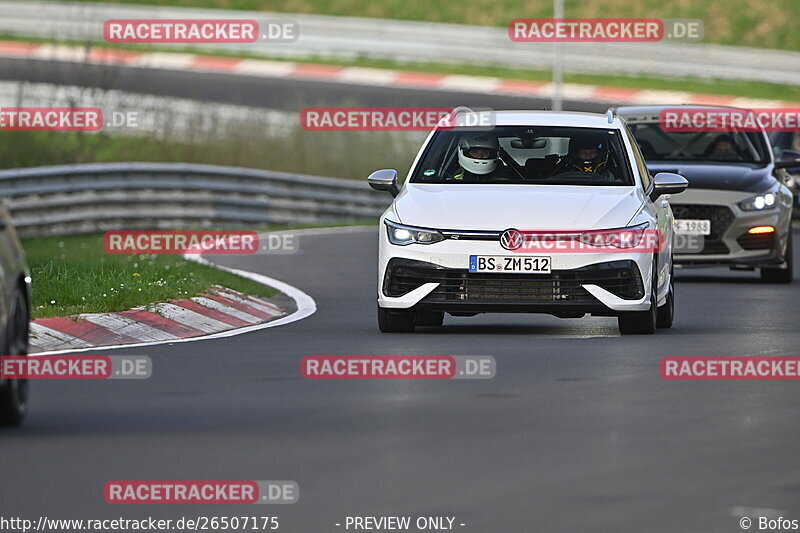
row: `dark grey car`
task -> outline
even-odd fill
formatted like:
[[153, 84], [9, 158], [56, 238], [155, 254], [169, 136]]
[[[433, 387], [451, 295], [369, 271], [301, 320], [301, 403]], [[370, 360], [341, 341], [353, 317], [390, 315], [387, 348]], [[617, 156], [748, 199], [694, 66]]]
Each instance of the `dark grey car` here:
[[[721, 131], [717, 129], [680, 131], [664, 129], [661, 123], [661, 113], [668, 109], [674, 110], [681, 106], [618, 107], [617, 112], [624, 117], [641, 150], [651, 173], [666, 172], [679, 173], [689, 181], [689, 189], [671, 204], [675, 219], [676, 241], [675, 264], [682, 267], [727, 266], [734, 269], [759, 270], [763, 281], [769, 283], [792, 283], [793, 265], [791, 219], [794, 199], [785, 170], [794, 160], [795, 152], [785, 151], [775, 158], [767, 134], [762, 131]], [[734, 108], [692, 105], [683, 108], [689, 111], [748, 111]]]
[[[31, 297], [29, 272], [22, 247], [5, 205], [0, 204], [0, 344], [2, 348], [2, 355], [27, 355]], [[0, 372], [0, 425], [19, 425], [27, 414], [28, 404], [28, 380], [5, 379]]]

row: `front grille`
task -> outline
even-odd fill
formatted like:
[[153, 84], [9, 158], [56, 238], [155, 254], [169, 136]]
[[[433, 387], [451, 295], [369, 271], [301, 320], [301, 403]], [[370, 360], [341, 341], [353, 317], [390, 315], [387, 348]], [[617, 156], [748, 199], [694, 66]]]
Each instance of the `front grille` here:
[[553, 271], [549, 274], [507, 274], [471, 273], [464, 269], [447, 269], [430, 263], [400, 259], [392, 259], [387, 268], [383, 289], [386, 296], [401, 296], [429, 281], [441, 284], [421, 301], [425, 303], [450, 302], [531, 303], [597, 303], [596, 299], [580, 285], [595, 284], [622, 298], [633, 300], [643, 298], [644, 290], [641, 275], [635, 262], [627, 260], [602, 263], [572, 270]]
[[714, 255], [729, 254], [731, 249], [722, 241], [722, 237], [735, 219], [734, 213], [727, 206], [701, 205], [680, 204], [671, 206], [675, 219], [699, 219], [711, 221], [711, 233], [704, 237], [704, 243], [702, 251], [697, 252], [698, 255]]
[[737, 238], [737, 243], [745, 250], [770, 249], [775, 245], [774, 233], [758, 234], [753, 234], [745, 233]]

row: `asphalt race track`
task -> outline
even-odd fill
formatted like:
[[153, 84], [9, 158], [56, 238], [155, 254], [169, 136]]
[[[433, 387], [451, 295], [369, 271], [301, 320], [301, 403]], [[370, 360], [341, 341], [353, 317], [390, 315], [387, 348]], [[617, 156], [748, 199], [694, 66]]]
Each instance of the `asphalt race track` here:
[[[126, 518], [278, 514], [283, 532], [345, 531], [334, 526], [348, 515], [453, 515], [462, 532], [533, 531], [739, 532], [736, 507], [769, 509], [790, 517], [800, 511], [798, 383], [773, 381], [737, 382], [681, 382], [661, 380], [657, 367], [661, 356], [798, 355], [800, 286], [761, 285], [755, 274], [713, 269], [678, 272], [676, 326], [653, 336], [619, 337], [614, 318], [566, 320], [540, 315], [486, 315], [457, 319], [448, 316], [442, 329], [422, 329], [415, 334], [379, 334], [375, 314], [376, 229], [366, 228], [354, 232], [300, 237], [298, 255], [225, 257], [222, 264], [264, 273], [299, 287], [316, 299], [318, 313], [297, 323], [225, 339], [114, 351], [118, 354], [147, 354], [153, 358], [153, 377], [143, 381], [43, 381], [34, 383], [31, 414], [22, 428], [0, 432], [3, 481], [0, 498], [5, 516], [65, 518]], [[110, 506], [102, 500], [103, 483], [116, 479], [282, 479], [300, 482], [300, 503], [281, 506]], [[498, 372], [493, 380], [423, 381], [311, 381], [299, 377], [300, 357], [326, 354], [391, 355], [494, 355]]]
[[[153, 357], [153, 377], [144, 381], [40, 381], [33, 384], [31, 414], [22, 428], [0, 431], [0, 506], [3, 516], [66, 518], [117, 518], [279, 515], [282, 531], [301, 533], [344, 531], [334, 525], [349, 515], [455, 516], [464, 533], [561, 531], [704, 532], [740, 531], [737, 512], [757, 507], [759, 513], [797, 517], [800, 512], [800, 425], [796, 422], [800, 390], [793, 382], [671, 382], [660, 379], [657, 365], [663, 356], [800, 355], [800, 286], [762, 285], [755, 274], [716, 269], [679, 271], [675, 328], [650, 336], [620, 338], [614, 318], [566, 320], [540, 315], [487, 315], [457, 319], [448, 316], [442, 329], [421, 329], [414, 335], [379, 334], [375, 317], [376, 239], [374, 227], [353, 232], [299, 237], [299, 255], [227, 257], [219, 263], [265, 274], [298, 287], [316, 299], [317, 314], [293, 324], [224, 339], [113, 351], [114, 355], [143, 354]], [[506, 108], [540, 108], [550, 102], [527, 98], [395, 88], [356, 87], [332, 83], [105, 67], [1, 59], [0, 78], [70, 84], [289, 110], [315, 105], [467, 105]], [[301, 493], [299, 504], [283, 506], [110, 506], [103, 501], [103, 484], [113, 479], [262, 479], [298, 481]], [[490, 381], [310, 381], [299, 377], [300, 357], [322, 355], [493, 355], [497, 361], [497, 376]], [[566, 110], [605, 111], [606, 105], [566, 102]]]

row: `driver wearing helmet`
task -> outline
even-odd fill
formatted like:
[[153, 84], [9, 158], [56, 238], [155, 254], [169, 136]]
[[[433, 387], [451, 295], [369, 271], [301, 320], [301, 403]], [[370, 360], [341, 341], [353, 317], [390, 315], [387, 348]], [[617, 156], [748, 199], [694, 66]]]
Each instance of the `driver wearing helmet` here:
[[614, 176], [607, 171], [606, 166], [608, 160], [609, 152], [607, 143], [602, 136], [589, 134], [571, 137], [569, 145], [569, 153], [556, 173], [575, 172], [592, 173], [606, 179], [614, 179]]
[[477, 134], [465, 134], [459, 141], [457, 150], [459, 166], [452, 178], [453, 180], [475, 182], [485, 180], [490, 177], [497, 167], [498, 157], [498, 141], [494, 136], [484, 133]]

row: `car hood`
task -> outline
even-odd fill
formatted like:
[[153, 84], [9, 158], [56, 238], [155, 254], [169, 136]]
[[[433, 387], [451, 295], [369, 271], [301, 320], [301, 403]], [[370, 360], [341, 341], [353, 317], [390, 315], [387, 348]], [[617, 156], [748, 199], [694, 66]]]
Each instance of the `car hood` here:
[[402, 223], [422, 227], [445, 229], [501, 231], [510, 228], [526, 230], [580, 230], [624, 227], [639, 210], [644, 200], [635, 187], [606, 186], [602, 187], [545, 185], [431, 184], [408, 184], [395, 201], [395, 210]]
[[664, 161], [653, 161], [646, 164], [652, 176], [659, 172], [671, 172], [680, 174], [688, 180], [690, 189], [694, 188], [738, 191], [758, 193], [765, 190], [775, 182], [771, 174], [772, 166], [760, 167], [752, 164], [738, 163], [727, 163]]

